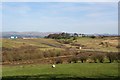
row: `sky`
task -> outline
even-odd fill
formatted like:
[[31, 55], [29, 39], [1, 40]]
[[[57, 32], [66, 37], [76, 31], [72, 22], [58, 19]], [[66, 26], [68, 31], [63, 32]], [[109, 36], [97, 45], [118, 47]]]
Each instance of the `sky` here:
[[11, 31], [24, 32], [28, 31], [47, 32], [71, 32], [86, 33], [90, 34], [92, 33], [105, 34], [103, 33], [114, 34], [118, 34], [118, 4], [114, 2], [3, 2], [2, 5], [2, 7], [0, 7], [0, 10], [2, 10], [2, 31]]
[[119, 0], [0, 0], [3, 2], [119, 2]]

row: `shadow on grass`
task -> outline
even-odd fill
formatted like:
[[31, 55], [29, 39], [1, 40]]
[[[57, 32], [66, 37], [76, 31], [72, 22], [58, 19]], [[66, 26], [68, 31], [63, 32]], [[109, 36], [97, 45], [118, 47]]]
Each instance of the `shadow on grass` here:
[[22, 76], [10, 76], [2, 77], [2, 80], [120, 80], [120, 77], [116, 77], [112, 76], [108, 77], [107, 75], [107, 78], [100, 78], [102, 77], [93, 78], [79, 77], [73, 76], [66, 74], [43, 74], [41, 75], [36, 75], [30, 76], [26, 75]]

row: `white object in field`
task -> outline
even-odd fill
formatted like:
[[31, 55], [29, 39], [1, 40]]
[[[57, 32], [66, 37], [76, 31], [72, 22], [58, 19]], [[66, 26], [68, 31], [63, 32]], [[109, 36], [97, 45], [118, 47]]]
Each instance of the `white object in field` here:
[[55, 65], [53, 63], [52, 68], [55, 68]]
[[82, 47], [79, 48], [82, 49]]
[[19, 37], [15, 36], [11, 36], [10, 39], [17, 39]]
[[12, 39], [14, 39], [14, 36], [9, 37]]

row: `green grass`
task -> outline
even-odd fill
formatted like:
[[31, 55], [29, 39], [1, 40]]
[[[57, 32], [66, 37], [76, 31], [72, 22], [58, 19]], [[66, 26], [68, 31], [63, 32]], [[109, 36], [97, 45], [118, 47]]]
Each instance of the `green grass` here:
[[86, 78], [104, 78], [109, 77], [107, 78], [111, 77], [110, 78], [114, 77], [118, 77], [118, 63], [76, 63], [74, 64], [58, 64], [57, 63], [56, 68], [51, 68], [51, 65], [49, 64], [42, 65], [38, 64], [34, 65], [36, 64], [28, 65], [23, 65], [23, 67], [17, 66], [3, 66], [2, 70], [3, 69], [2, 77], [3, 75], [3, 77], [12, 76], [30, 76], [45, 77], [49, 77], [47, 78], [52, 77], [60, 78], [63, 77], [70, 77], [77, 78], [75, 77]]

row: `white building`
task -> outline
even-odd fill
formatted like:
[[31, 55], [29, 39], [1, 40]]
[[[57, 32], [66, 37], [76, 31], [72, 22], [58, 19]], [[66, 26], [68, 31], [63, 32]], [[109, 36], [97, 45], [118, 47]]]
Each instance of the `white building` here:
[[10, 39], [17, 39], [19, 37], [15, 36], [11, 36]]

